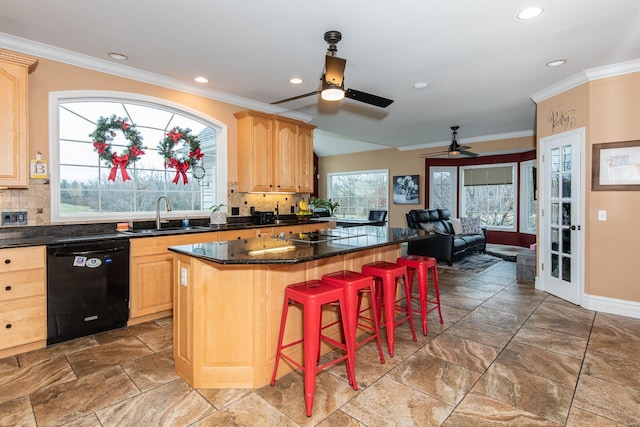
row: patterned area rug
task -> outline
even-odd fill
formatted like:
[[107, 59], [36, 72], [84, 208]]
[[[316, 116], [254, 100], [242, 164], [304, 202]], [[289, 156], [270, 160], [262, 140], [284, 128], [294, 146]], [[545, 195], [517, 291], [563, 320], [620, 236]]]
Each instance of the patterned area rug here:
[[438, 262], [438, 268], [447, 269], [457, 271], [462, 271], [478, 273], [492, 266], [502, 260], [500, 258], [487, 254], [481, 253], [477, 253], [465, 257], [459, 261], [454, 261], [452, 266], [450, 266], [445, 262]]

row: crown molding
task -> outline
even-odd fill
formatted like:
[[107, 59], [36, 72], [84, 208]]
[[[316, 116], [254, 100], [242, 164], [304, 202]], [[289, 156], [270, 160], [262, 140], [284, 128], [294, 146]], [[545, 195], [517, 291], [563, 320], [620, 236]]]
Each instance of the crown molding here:
[[[499, 134], [487, 135], [478, 137], [464, 138], [459, 138], [459, 143], [462, 144], [475, 143], [517, 138], [534, 136], [535, 132], [532, 130], [525, 130]], [[415, 145], [402, 147], [398, 147], [398, 151], [406, 151], [429, 148], [434, 148], [451, 145], [451, 140], [445, 140], [447, 141], [442, 141]]]
[[587, 82], [631, 73], [640, 71], [640, 59], [636, 59], [620, 63], [589, 69], [576, 74], [566, 79], [546, 88], [531, 95], [530, 97], [536, 104]]
[[0, 47], [19, 52], [113, 75], [137, 81], [183, 92], [234, 105], [252, 110], [256, 110], [271, 114], [275, 114], [305, 122], [310, 122], [314, 117], [307, 114], [289, 111], [272, 105], [220, 91], [205, 88], [153, 73], [99, 59], [71, 51], [32, 41], [12, 36], [4, 33], [0, 33]]

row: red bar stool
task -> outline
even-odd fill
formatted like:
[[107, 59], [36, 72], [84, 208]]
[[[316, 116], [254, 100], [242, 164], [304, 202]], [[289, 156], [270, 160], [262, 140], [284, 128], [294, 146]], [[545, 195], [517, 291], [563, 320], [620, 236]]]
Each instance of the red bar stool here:
[[[418, 279], [418, 284], [419, 298], [412, 297], [420, 300], [420, 310], [412, 310], [415, 312], [419, 312], [421, 315], [423, 334], [427, 336], [428, 330], [427, 318], [429, 313], [437, 308], [440, 319], [440, 324], [443, 324], [443, 319], [441, 311], [439, 290], [437, 270], [437, 259], [430, 257], [415, 255], [409, 255], [397, 258], [397, 263], [407, 267], [407, 274], [411, 289], [413, 285], [414, 271]], [[435, 300], [428, 299], [428, 274], [430, 270], [433, 278], [435, 296]], [[428, 309], [429, 302], [434, 305], [432, 308]]]
[[[384, 302], [385, 324], [388, 348], [390, 357], [394, 357], [394, 330], [396, 326], [408, 320], [414, 341], [417, 341], [413, 320], [411, 304], [411, 287], [407, 279], [407, 271], [406, 266], [384, 261], [377, 261], [362, 266], [362, 273], [373, 276], [377, 284], [382, 283], [382, 298], [377, 292], [378, 302], [378, 307], [380, 307], [380, 303]], [[403, 282], [405, 297], [396, 301], [397, 283], [400, 278]], [[404, 315], [396, 320], [395, 315], [396, 310]], [[405, 299], [406, 307], [401, 306], [402, 299]]]
[[[270, 384], [274, 386], [280, 358], [283, 358], [304, 372], [305, 403], [307, 416], [311, 416], [315, 389], [316, 375], [318, 371], [344, 360], [346, 361], [347, 375], [350, 384], [357, 390], [357, 385], [354, 372], [355, 350], [351, 344], [350, 331], [346, 324], [347, 314], [343, 290], [319, 280], [312, 280], [290, 285], [285, 288], [283, 308], [274, 370]], [[343, 344], [321, 334], [322, 306], [331, 303], [338, 303], [341, 311], [342, 327], [345, 337], [345, 344]], [[303, 308], [303, 338], [283, 345], [283, 341], [289, 305], [294, 303], [301, 304]], [[336, 347], [346, 350], [346, 354], [322, 365], [318, 365], [320, 346], [321, 339]], [[281, 351], [300, 343], [304, 343], [303, 366]]]
[[[379, 325], [380, 319], [379, 313], [377, 309], [377, 302], [374, 284], [373, 277], [362, 273], [348, 270], [343, 270], [337, 272], [326, 274], [321, 279], [327, 283], [343, 289], [347, 314], [347, 323], [350, 333], [353, 348], [357, 349], [376, 338], [378, 347], [381, 363], [385, 363], [381, 342]], [[357, 339], [357, 331], [359, 327], [374, 333], [358, 342]], [[362, 298], [364, 293], [369, 293], [371, 298], [370, 307], [363, 310], [361, 308]], [[371, 311], [371, 317], [364, 316], [362, 312]], [[367, 323], [360, 322], [361, 319]]]

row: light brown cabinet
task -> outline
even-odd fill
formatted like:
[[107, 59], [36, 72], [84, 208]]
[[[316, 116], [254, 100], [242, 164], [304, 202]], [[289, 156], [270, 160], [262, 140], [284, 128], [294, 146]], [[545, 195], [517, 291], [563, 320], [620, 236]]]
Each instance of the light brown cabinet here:
[[130, 305], [129, 326], [170, 315], [173, 308], [173, 253], [168, 250], [168, 246], [173, 246], [203, 242], [218, 241], [218, 232], [185, 235], [150, 237], [131, 239], [130, 274]]
[[4, 249], [0, 250], [0, 358], [46, 346], [47, 330], [46, 305], [46, 271], [45, 246]]
[[0, 188], [28, 188], [28, 74], [34, 71], [38, 62], [33, 59], [6, 52], [0, 51], [0, 117], [0, 152], [2, 152], [3, 160], [0, 164]]
[[315, 126], [287, 118], [246, 110], [235, 114], [238, 128], [238, 189], [242, 192], [264, 192], [305, 193], [313, 191], [313, 130]]

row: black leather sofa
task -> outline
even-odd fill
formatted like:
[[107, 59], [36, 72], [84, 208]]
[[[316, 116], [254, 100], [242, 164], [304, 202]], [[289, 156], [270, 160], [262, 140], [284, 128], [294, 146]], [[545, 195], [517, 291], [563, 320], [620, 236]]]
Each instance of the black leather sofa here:
[[434, 257], [439, 261], [443, 261], [452, 266], [453, 261], [458, 260], [471, 253], [486, 250], [486, 229], [482, 228], [482, 233], [464, 234], [455, 234], [450, 218], [450, 213], [448, 209], [422, 209], [409, 211], [406, 215], [408, 227], [415, 229], [426, 229], [430, 232], [430, 236], [421, 240], [408, 242], [408, 254]]

